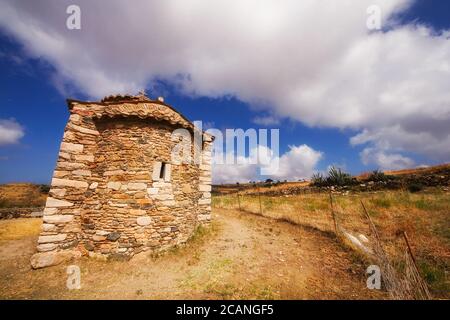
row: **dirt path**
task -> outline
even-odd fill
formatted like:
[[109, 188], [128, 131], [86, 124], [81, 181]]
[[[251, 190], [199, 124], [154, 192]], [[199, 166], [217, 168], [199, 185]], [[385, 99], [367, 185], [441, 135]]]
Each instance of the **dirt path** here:
[[313, 230], [308, 230], [286, 223], [234, 211], [215, 209], [213, 215], [213, 231], [188, 243], [185, 247], [173, 250], [159, 257], [151, 257], [147, 254], [138, 256], [127, 262], [105, 262], [84, 258], [72, 263], [80, 266], [82, 289], [69, 291], [66, 287], [66, 264], [32, 272], [29, 266], [29, 258], [33, 252], [36, 235], [18, 240], [0, 241], [0, 298], [69, 299], [266, 299], [358, 299], [385, 298], [386, 294], [366, 289], [365, 283], [365, 269], [351, 253], [340, 246], [329, 236]]

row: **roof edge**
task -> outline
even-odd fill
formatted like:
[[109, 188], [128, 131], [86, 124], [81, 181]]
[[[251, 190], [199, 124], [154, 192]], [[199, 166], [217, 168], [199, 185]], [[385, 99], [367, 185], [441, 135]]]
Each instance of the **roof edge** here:
[[[169, 108], [175, 112], [195, 128], [195, 126], [193, 122], [185, 117], [185, 116], [172, 106], [165, 103], [159, 100], [133, 100], [111, 101], [107, 101], [103, 102], [99, 101], [86, 101], [68, 98], [66, 101], [69, 111], [71, 111], [74, 103], [83, 104], [85, 105], [94, 104], [102, 106], [118, 105], [123, 103], [132, 104], [147, 103], [158, 104]], [[211, 137], [213, 142], [216, 138], [202, 129], [202, 133], [207, 135]]]

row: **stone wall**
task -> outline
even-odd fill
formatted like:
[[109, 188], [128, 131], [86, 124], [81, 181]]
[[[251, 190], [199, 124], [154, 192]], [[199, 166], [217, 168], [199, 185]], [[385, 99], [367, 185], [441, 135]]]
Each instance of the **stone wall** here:
[[67, 258], [84, 255], [126, 259], [141, 251], [159, 251], [185, 242], [197, 226], [210, 221], [211, 203], [211, 156], [212, 138], [206, 135], [201, 154], [202, 164], [172, 163], [171, 152], [177, 141], [170, 140], [173, 129], [184, 128], [193, 131], [193, 126], [174, 110], [164, 105], [144, 102], [131, 104], [91, 104], [76, 103], [71, 106], [71, 115], [66, 127], [43, 218], [44, 223], [37, 247], [38, 253], [32, 257], [32, 267], [37, 268], [58, 263]]

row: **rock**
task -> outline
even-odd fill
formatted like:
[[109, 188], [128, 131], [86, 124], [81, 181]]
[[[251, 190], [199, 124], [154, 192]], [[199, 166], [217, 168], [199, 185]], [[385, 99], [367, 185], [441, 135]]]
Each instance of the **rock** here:
[[92, 190], [97, 188], [98, 187], [98, 183], [97, 182], [93, 182], [89, 187], [89, 189], [91, 189]]
[[52, 224], [50, 224], [44, 223], [42, 226], [42, 231], [47, 232], [57, 231], [56, 230], [56, 225]]
[[146, 226], [151, 224], [152, 220], [149, 216], [141, 216], [136, 219], [138, 225], [142, 226]]
[[85, 242], [84, 245], [85, 249], [89, 251], [93, 251], [95, 249], [94, 245], [90, 242]]
[[94, 156], [95, 155], [75, 155], [74, 157], [76, 161], [80, 161], [93, 162], [95, 161]]
[[69, 118], [71, 122], [75, 122], [77, 123], [81, 121], [81, 116], [77, 114], [71, 114]]
[[207, 205], [211, 204], [211, 199], [209, 198], [205, 199], [200, 199], [198, 202], [199, 205]]
[[171, 194], [158, 194], [157, 196], [156, 194], [153, 198], [157, 200], [163, 201], [168, 200], [173, 200], [174, 198], [175, 197]]
[[48, 243], [44, 244], [40, 244], [37, 246], [37, 250], [40, 252], [44, 252], [51, 251], [57, 248], [57, 245], [53, 243]]
[[69, 170], [73, 170], [80, 169], [86, 167], [85, 164], [81, 163], [72, 162], [64, 161], [59, 161], [57, 164], [57, 168], [60, 169]]
[[68, 223], [69, 222], [73, 220], [73, 215], [53, 215], [49, 216], [44, 216], [43, 220], [44, 220], [45, 223], [54, 224]]
[[104, 241], [106, 240], [106, 236], [95, 235], [91, 238], [95, 241]]
[[30, 262], [33, 269], [37, 269], [57, 265], [64, 262], [71, 260], [73, 258], [77, 258], [81, 256], [81, 252], [71, 251], [61, 251], [57, 252], [53, 251], [51, 252], [43, 252], [34, 254], [31, 258]]
[[79, 243], [79, 241], [75, 239], [76, 240], [71, 241], [67, 243], [64, 243], [60, 245], [61, 249], [69, 249], [77, 247], [78, 243]]
[[53, 195], [54, 196], [60, 197], [64, 197], [66, 193], [66, 189], [62, 189], [52, 188], [49, 193]]
[[206, 185], [203, 184], [199, 185], [199, 191], [202, 192], [210, 192], [211, 190], [211, 185]]
[[78, 169], [80, 170], [75, 170], [71, 173], [77, 176], [91, 176], [91, 172], [92, 171], [88, 170]]
[[123, 170], [114, 170], [112, 171], [108, 171], [104, 172], [104, 174], [102, 175], [107, 176], [122, 175], [125, 173]]
[[118, 191], [116, 190], [120, 190], [122, 184], [119, 182], [108, 182], [107, 187], [107, 188], [112, 189]]
[[198, 221], [209, 221], [211, 217], [210, 218], [210, 214], [201, 214], [199, 215], [198, 216]]
[[361, 234], [359, 234], [358, 237], [362, 242], [368, 243], [369, 241], [369, 240], [365, 235]]
[[53, 176], [53, 178], [62, 178], [68, 176], [70, 173], [70, 171], [65, 171], [55, 170]]
[[172, 207], [176, 205], [176, 201], [172, 200], [164, 200], [166, 201], [162, 201], [161, 203], [163, 206]]
[[73, 206], [73, 203], [68, 201], [60, 200], [50, 197], [48, 197], [46, 203], [46, 207], [49, 208], [69, 207]]
[[117, 232], [111, 232], [113, 233], [109, 233], [107, 237], [108, 240], [111, 241], [116, 241], [120, 238], [121, 234]]
[[56, 208], [45, 208], [43, 212], [44, 217], [45, 216], [52, 215], [56, 214], [59, 210]]
[[372, 254], [372, 250], [364, 245], [358, 238], [347, 232], [343, 232], [344, 236], [354, 245], [362, 251], [363, 253]]
[[39, 244], [46, 243], [51, 243], [64, 241], [67, 237], [67, 234], [58, 234], [56, 235], [51, 235], [43, 236], [39, 236], [38, 241]]
[[92, 135], [97, 136], [99, 135], [99, 132], [96, 130], [89, 129], [81, 126], [76, 125], [72, 123], [70, 127], [76, 131], [83, 133]]
[[144, 183], [128, 183], [128, 190], [145, 190], [147, 189], [147, 185]]
[[84, 181], [80, 181], [74, 180], [65, 179], [53, 178], [51, 183], [53, 187], [71, 187], [76, 188], [87, 189], [88, 187], [88, 183]]
[[61, 152], [57, 155], [60, 157], [64, 159], [69, 160], [71, 159], [71, 155], [67, 153], [63, 152]]
[[129, 211], [131, 215], [145, 215], [146, 213], [146, 211], [145, 210], [137, 209], [130, 209], [130, 211]]
[[84, 148], [84, 146], [80, 144], [76, 144], [64, 142], [61, 143], [60, 151], [66, 152], [69, 153], [82, 153]]

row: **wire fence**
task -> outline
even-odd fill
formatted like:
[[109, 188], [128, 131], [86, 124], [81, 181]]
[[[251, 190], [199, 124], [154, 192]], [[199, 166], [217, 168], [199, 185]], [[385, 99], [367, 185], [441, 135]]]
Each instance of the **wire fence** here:
[[[234, 209], [242, 212], [255, 214], [315, 229], [334, 237], [339, 241], [356, 250], [380, 268], [385, 289], [389, 292], [392, 299], [432, 299], [431, 295], [425, 282], [421, 276], [405, 231], [402, 236], [403, 241], [396, 243], [396, 251], [403, 253], [394, 265], [390, 256], [386, 251], [378, 230], [370, 215], [375, 213], [372, 209], [368, 211], [363, 201], [356, 196], [340, 197], [336, 200], [336, 195], [331, 194], [306, 193], [294, 196], [288, 195], [268, 196], [261, 193], [258, 187], [255, 192], [249, 193], [235, 192], [213, 198], [213, 206], [228, 209]], [[354, 201], [360, 201], [359, 209], [355, 209]]]

